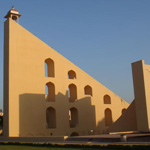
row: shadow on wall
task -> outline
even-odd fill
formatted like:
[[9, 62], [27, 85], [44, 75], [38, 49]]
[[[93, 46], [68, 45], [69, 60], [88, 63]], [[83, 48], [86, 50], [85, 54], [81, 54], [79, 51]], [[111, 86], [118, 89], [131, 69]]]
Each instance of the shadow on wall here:
[[127, 109], [128, 110], [124, 110], [123, 108], [122, 115], [110, 126], [109, 131], [110, 132], [117, 132], [132, 131], [137, 131], [137, 124], [136, 115], [135, 100], [132, 101], [132, 102]]
[[[98, 128], [102, 128], [103, 127], [103, 133], [107, 133], [120, 132], [126, 132], [137, 131], [137, 126], [136, 115], [135, 104], [135, 100], [133, 100], [133, 101], [129, 106], [127, 109], [122, 109], [122, 114], [114, 123], [112, 119], [112, 114], [110, 109], [107, 108], [105, 111], [105, 115], [104, 113], [105, 118], [103, 118], [103, 120], [98, 123]], [[103, 125], [102, 122], [106, 123], [105, 124], [105, 129], [102, 125]]]
[[87, 135], [94, 134], [93, 132], [97, 130], [96, 128], [95, 107], [96, 106], [91, 105], [91, 97], [89, 96], [85, 97], [81, 99], [78, 99], [73, 102], [69, 100], [68, 96], [68, 92], [67, 90], [65, 95], [61, 94], [63, 93], [58, 93], [55, 97], [55, 101], [48, 101], [46, 95], [44, 94], [30, 94], [26, 93], [19, 96], [19, 136], [53, 136], [68, 136], [76, 134], [77, 135]]
[[98, 122], [97, 126], [98, 130], [98, 134], [108, 134], [109, 133], [109, 129], [113, 124], [114, 123], [111, 109], [107, 108], [104, 110], [104, 116], [101, 121]]

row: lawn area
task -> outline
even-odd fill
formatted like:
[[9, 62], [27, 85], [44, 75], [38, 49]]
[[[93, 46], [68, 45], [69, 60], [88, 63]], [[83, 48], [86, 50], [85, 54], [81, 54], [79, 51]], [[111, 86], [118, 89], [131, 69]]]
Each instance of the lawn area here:
[[118, 145], [106, 145], [108, 146], [100, 145], [95, 146], [93, 145], [86, 146], [82, 145], [61, 145], [45, 144], [32, 144], [16, 143], [0, 143], [0, 150], [150, 150], [150, 145], [124, 145], [122, 144]]
[[22, 146], [18, 145], [17, 146], [15, 145], [0, 145], [0, 150], [97, 150], [99, 149], [91, 148], [63, 148], [55, 147], [57, 148], [53, 147], [49, 147], [35, 146], [26, 146], [20, 145]]

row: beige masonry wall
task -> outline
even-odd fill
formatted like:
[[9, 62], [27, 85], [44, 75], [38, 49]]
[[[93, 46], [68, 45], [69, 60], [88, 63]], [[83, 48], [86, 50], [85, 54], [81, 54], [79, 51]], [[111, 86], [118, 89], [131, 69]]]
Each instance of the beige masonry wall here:
[[[61, 136], [70, 135], [75, 132], [80, 135], [101, 134], [109, 127], [105, 125], [106, 119], [110, 122], [111, 118], [105, 119], [106, 108], [108, 110], [107, 118], [112, 116], [112, 122], [116, 121], [122, 113], [122, 109], [127, 108], [128, 104], [123, 100], [107, 88], [87, 74], [54, 50], [36, 37], [10, 18], [5, 23], [5, 41], [4, 48], [5, 53], [4, 92], [4, 108], [5, 106], [4, 114], [6, 115], [4, 123], [4, 135], [9, 137], [28, 136]], [[49, 58], [54, 61], [54, 77], [45, 77], [45, 60]], [[53, 83], [55, 92], [55, 101], [48, 101], [47, 96], [45, 93], [45, 85], [49, 82]], [[48, 128], [47, 122], [50, 118], [47, 119], [46, 115], [46, 111], [49, 107], [54, 109], [50, 112], [56, 117], [56, 128]], [[74, 84], [77, 91], [77, 98], [74, 102], [70, 102], [68, 96], [68, 88], [70, 84]], [[75, 127], [70, 127], [69, 122], [69, 111], [72, 107], [76, 111], [77, 123]], [[85, 95], [84, 89], [88, 84], [92, 90], [92, 95]], [[76, 75], [76, 79], [68, 79], [68, 73], [72, 69]], [[104, 104], [104, 95], [109, 95], [111, 104]]]
[[134, 63], [132, 63], [133, 81], [134, 85], [135, 105], [136, 111], [137, 127], [138, 131], [147, 132], [149, 132], [150, 130], [150, 65], [146, 65], [144, 62], [144, 60], [139, 61]]

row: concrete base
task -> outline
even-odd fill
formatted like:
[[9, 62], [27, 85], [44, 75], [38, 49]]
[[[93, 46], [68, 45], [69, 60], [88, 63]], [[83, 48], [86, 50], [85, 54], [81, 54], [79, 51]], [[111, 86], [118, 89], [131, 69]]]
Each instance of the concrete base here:
[[121, 142], [127, 142], [127, 135], [126, 134], [124, 135], [124, 134], [119, 136], [121, 137]]
[[106, 134], [100, 135], [82, 136], [77, 136], [71, 137], [65, 136], [61, 136], [43, 137], [8, 137], [10, 138], [6, 137], [0, 136], [0, 142], [19, 142], [36, 143], [70, 143], [90, 143], [98, 143], [96, 144], [105, 143], [120, 143], [125, 142], [123, 143], [132, 142], [150, 142], [150, 133], [142, 133], [140, 134], [124, 134], [118, 135], [120, 134], [112, 135]]
[[68, 138], [68, 136], [59, 136], [45, 137], [5, 137], [1, 136], [0, 138], [0, 142], [6, 142], [4, 141], [11, 142], [48, 142], [59, 141], [57, 142], [61, 141], [65, 141], [66, 138]]

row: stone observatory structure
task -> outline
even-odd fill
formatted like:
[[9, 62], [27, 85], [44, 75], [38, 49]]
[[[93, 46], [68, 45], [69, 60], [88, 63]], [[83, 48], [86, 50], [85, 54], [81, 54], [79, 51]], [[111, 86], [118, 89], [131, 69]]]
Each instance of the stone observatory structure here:
[[[141, 118], [143, 121], [147, 120], [146, 114], [150, 112], [135, 112], [139, 110], [139, 108], [146, 109], [146, 104], [141, 105], [142, 101], [142, 98], [146, 98], [150, 95], [147, 92], [147, 97], [144, 97], [144, 88], [142, 88], [143, 91], [139, 98], [137, 88], [135, 91], [138, 100], [136, 107], [132, 104], [128, 109], [129, 104], [103, 85], [90, 76], [57, 52], [35, 36], [20, 25], [18, 22], [19, 17], [21, 16], [18, 11], [12, 8], [5, 17], [7, 19], [4, 24], [4, 128], [3, 133], [4, 137], [36, 137], [59, 136], [88, 135], [93, 135], [119, 131], [144, 130], [149, 128], [149, 124], [142, 125]], [[135, 77], [135, 87], [139, 87], [136, 84], [139, 79]], [[145, 114], [145, 119], [139, 116]], [[131, 120], [127, 123], [126, 119]], [[144, 81], [139, 84], [143, 85]], [[122, 124], [123, 121], [126, 125]], [[131, 109], [132, 106], [135, 109]], [[134, 122], [134, 124], [130, 123]]]
[[109, 132], [114, 132], [131, 131], [146, 132], [150, 132], [150, 90], [150, 65], [146, 65], [143, 59], [134, 63], [132, 63], [133, 83], [134, 87], [134, 92], [135, 98], [123, 115], [119, 117], [119, 118], [114, 124], [113, 123], [109, 129]]

